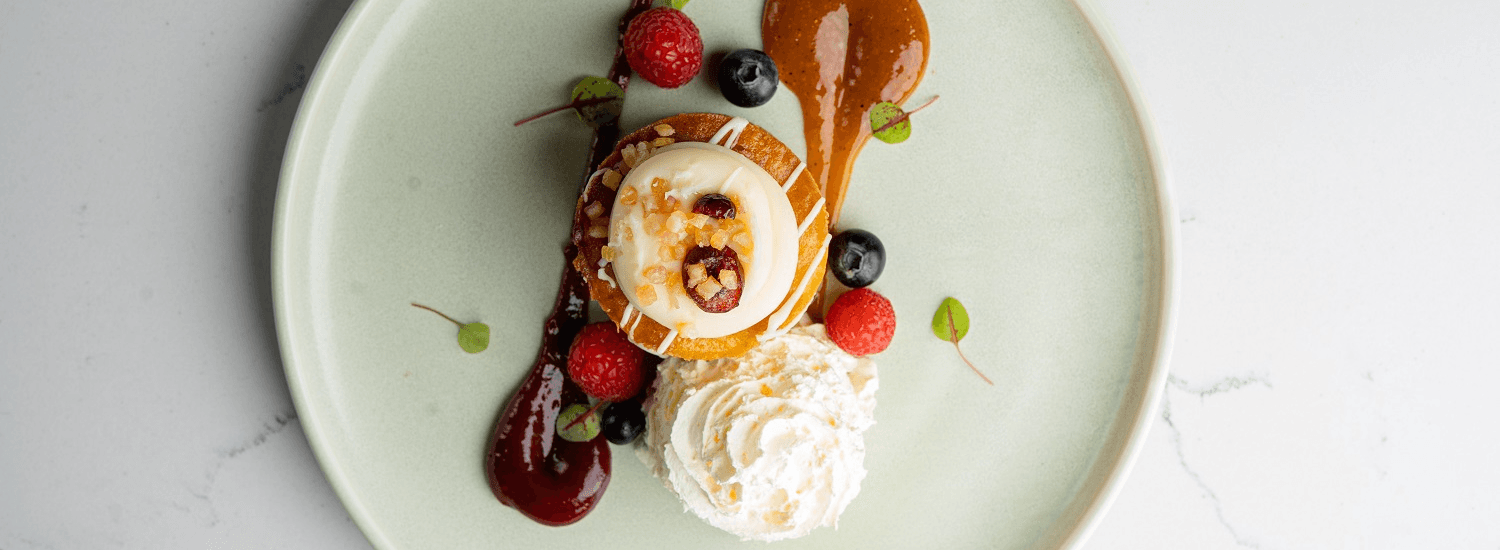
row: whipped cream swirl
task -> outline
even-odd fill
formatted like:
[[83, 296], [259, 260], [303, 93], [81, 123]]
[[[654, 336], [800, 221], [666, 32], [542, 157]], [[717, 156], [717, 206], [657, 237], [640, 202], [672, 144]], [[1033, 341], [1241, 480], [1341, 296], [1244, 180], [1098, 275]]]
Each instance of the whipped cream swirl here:
[[647, 402], [648, 428], [636, 454], [692, 511], [710, 524], [745, 539], [772, 541], [803, 536], [818, 526], [836, 526], [838, 517], [857, 494], [865, 474], [863, 433], [873, 425], [874, 393], [879, 388], [874, 361], [850, 356], [828, 340], [821, 324], [794, 328], [786, 334], [768, 340], [741, 357], [707, 361], [668, 360], [662, 363], [652, 398]]

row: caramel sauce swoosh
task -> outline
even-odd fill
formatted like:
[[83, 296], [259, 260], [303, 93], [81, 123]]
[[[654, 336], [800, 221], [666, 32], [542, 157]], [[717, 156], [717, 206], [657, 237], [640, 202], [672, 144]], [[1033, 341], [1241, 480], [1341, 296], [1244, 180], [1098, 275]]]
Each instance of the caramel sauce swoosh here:
[[916, 0], [768, 0], [764, 9], [762, 35], [765, 51], [777, 64], [782, 83], [798, 97], [802, 113], [807, 150], [807, 171], [823, 185], [832, 228], [838, 220], [856, 157], [872, 135], [867, 112], [882, 100], [902, 104], [912, 95], [926, 69], [930, 47], [926, 18]]

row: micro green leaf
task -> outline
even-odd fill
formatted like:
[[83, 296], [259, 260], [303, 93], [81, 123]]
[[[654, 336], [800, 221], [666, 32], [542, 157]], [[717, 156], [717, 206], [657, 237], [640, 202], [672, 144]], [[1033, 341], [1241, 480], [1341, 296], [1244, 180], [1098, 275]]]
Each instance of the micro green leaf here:
[[666, 5], [674, 9], [682, 10], [689, 1], [690, 0], [667, 0]]
[[481, 322], [467, 323], [462, 323], [431, 307], [412, 302], [412, 306], [429, 311], [436, 314], [459, 327], [457, 338], [459, 347], [470, 354], [483, 352], [489, 344], [490, 332], [489, 326]]
[[934, 332], [939, 338], [950, 341], [957, 342], [966, 336], [969, 326], [969, 319], [965, 308], [956, 298], [948, 297], [943, 300], [934, 316], [932, 324]]
[[891, 102], [880, 102], [873, 107], [870, 112], [870, 125], [873, 136], [882, 141], [893, 144], [900, 143], [909, 138], [911, 131], [910, 116], [927, 107], [938, 99], [935, 95], [931, 100], [910, 111], [903, 111], [901, 107]]
[[904, 111], [897, 104], [890, 102], [880, 102], [870, 110], [870, 122], [874, 137], [884, 142], [894, 144], [903, 142], [910, 136], [911, 125]]
[[566, 407], [559, 413], [555, 424], [558, 435], [565, 440], [572, 442], [585, 442], [591, 440], [600, 433], [600, 417], [596, 413], [598, 406], [592, 407], [582, 404], [573, 404]]
[[572, 90], [569, 104], [574, 105], [580, 119], [593, 129], [617, 120], [623, 108], [625, 91], [616, 83], [606, 78], [593, 76], [588, 76], [579, 81]]
[[475, 322], [461, 325], [458, 335], [458, 344], [465, 351], [472, 354], [481, 352], [488, 348], [490, 337], [490, 328], [486, 324], [479, 322]]
[[515, 127], [554, 113], [569, 109], [575, 109], [581, 121], [596, 129], [617, 119], [623, 108], [625, 91], [615, 82], [605, 77], [589, 76], [580, 80], [572, 89], [568, 103], [542, 112], [516, 122]]
[[942, 301], [935, 314], [932, 323], [934, 334], [939, 338], [952, 343], [963, 361], [982, 379], [987, 383], [993, 386], [993, 382], [965, 357], [959, 345], [959, 341], [967, 334], [969, 327], [969, 319], [966, 309], [956, 298], [948, 297]]

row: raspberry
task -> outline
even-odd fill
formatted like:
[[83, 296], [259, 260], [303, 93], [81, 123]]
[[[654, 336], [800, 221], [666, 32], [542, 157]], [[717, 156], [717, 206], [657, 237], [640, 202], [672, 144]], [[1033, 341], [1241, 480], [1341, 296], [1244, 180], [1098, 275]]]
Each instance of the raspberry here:
[[867, 288], [859, 288], [845, 293], [835, 300], [825, 318], [826, 331], [829, 338], [843, 350], [854, 356], [860, 356], [878, 353], [887, 348], [893, 336], [896, 322], [893, 307], [888, 299]]
[[676, 88], [690, 81], [702, 69], [703, 45], [698, 29], [690, 19], [680, 11], [667, 7], [658, 7], [642, 13], [633, 19], [628, 26], [624, 38], [624, 48], [629, 66], [646, 80], [662, 88]]
[[633, 344], [612, 322], [601, 322], [586, 325], [575, 338], [570, 348], [567, 366], [568, 375], [589, 395], [601, 400], [622, 401], [637, 395], [642, 387], [644, 351]]

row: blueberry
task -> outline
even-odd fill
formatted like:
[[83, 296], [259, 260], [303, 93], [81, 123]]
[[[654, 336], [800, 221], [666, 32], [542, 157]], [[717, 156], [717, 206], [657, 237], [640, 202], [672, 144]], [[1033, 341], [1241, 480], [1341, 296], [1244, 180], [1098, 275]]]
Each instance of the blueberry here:
[[885, 251], [881, 242], [873, 233], [855, 228], [840, 233], [833, 238], [830, 244], [828, 266], [837, 280], [849, 288], [861, 288], [872, 284], [881, 274], [885, 261]]
[[718, 84], [723, 94], [728, 101], [740, 107], [755, 107], [766, 103], [773, 97], [778, 85], [779, 73], [773, 60], [764, 52], [751, 49], [741, 49], [728, 54], [719, 65], [718, 74]]
[[602, 433], [609, 442], [619, 445], [625, 445], [631, 443], [645, 430], [645, 415], [639, 400], [630, 400], [611, 404], [605, 408], [602, 414]]

